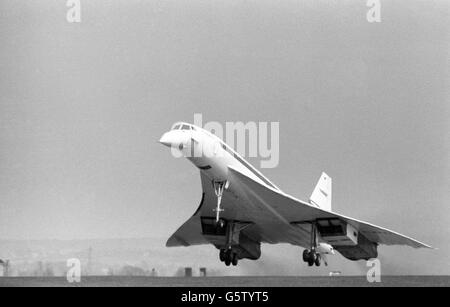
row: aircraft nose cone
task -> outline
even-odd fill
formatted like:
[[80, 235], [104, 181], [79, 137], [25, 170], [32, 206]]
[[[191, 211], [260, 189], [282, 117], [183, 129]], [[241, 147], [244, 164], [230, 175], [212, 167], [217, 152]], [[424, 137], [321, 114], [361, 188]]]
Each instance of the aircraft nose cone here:
[[170, 138], [167, 133], [164, 133], [162, 137], [160, 138], [159, 143], [160, 143], [166, 146], [171, 147], [172, 143], [170, 139]]

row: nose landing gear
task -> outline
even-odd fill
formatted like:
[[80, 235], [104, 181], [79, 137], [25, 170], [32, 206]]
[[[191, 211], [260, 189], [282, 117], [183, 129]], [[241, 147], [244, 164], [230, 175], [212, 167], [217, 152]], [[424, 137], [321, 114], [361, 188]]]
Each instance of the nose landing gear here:
[[220, 223], [220, 212], [222, 212], [225, 210], [221, 208], [221, 202], [224, 189], [227, 189], [229, 185], [228, 181], [214, 181], [212, 182], [213, 184], [214, 190], [217, 197], [217, 205], [215, 209], [213, 211], [217, 212], [216, 213], [216, 222], [217, 224]]

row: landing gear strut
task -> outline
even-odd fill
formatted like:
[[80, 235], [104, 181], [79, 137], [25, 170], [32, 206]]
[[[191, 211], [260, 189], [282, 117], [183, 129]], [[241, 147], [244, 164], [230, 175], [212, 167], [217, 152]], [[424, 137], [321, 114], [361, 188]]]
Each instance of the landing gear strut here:
[[214, 190], [217, 197], [217, 205], [215, 209], [213, 211], [217, 212], [216, 213], [216, 222], [218, 225], [221, 221], [223, 223], [220, 218], [220, 212], [224, 211], [225, 210], [221, 208], [221, 202], [224, 189], [228, 188], [228, 181], [215, 181], [211, 182], [213, 183]]
[[312, 266], [315, 264], [316, 266], [320, 266], [321, 262], [321, 255], [316, 251], [318, 244], [317, 228], [315, 222], [311, 223], [311, 236], [310, 249], [307, 249], [303, 251], [303, 253], [302, 257], [304, 262], [308, 263], [308, 266]]

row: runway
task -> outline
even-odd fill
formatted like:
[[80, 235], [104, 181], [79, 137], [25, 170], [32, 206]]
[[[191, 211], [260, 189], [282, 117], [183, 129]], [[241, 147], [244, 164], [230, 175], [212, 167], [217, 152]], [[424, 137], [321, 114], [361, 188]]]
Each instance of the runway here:
[[371, 286], [380, 287], [398, 286], [407, 287], [446, 287], [450, 286], [450, 276], [383, 276], [380, 283], [368, 283], [365, 276], [316, 277], [283, 277], [279, 276], [271, 277], [254, 277], [250, 276], [242, 277], [138, 277], [112, 276], [89, 276], [82, 278], [80, 283], [68, 283], [65, 277], [4, 277], [0, 278], [0, 287], [108, 287], [373, 287]]

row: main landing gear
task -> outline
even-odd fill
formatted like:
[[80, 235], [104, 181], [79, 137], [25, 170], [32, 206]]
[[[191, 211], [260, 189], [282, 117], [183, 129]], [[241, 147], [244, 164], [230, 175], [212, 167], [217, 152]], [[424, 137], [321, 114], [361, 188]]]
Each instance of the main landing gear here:
[[239, 244], [239, 232], [247, 226], [241, 225], [232, 221], [228, 221], [226, 224], [226, 231], [225, 242], [224, 246], [220, 248], [219, 257], [220, 261], [225, 263], [226, 266], [230, 266], [231, 263], [235, 267], [238, 263], [238, 256], [236, 250], [232, 247]]
[[243, 259], [240, 239], [241, 235], [241, 231], [253, 224], [252, 223], [246, 222], [242, 222], [231, 220], [226, 220], [221, 219], [225, 225], [225, 236], [223, 241], [216, 245], [220, 249], [219, 256], [220, 261], [225, 263], [226, 266], [230, 266], [231, 263], [235, 267], [238, 263], [239, 259]]
[[320, 266], [321, 262], [321, 254], [317, 252], [318, 241], [317, 230], [315, 223], [312, 223], [311, 226], [311, 245], [310, 243], [311, 248], [309, 249], [304, 250], [303, 253], [302, 257], [304, 262], [308, 263], [308, 266], [312, 266], [315, 264], [316, 266]]

